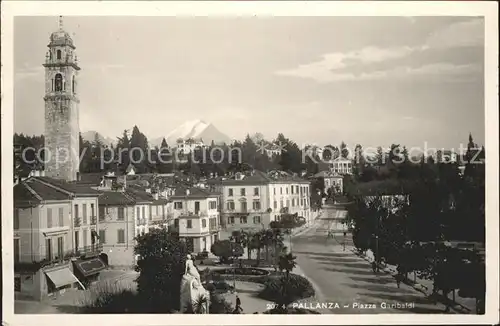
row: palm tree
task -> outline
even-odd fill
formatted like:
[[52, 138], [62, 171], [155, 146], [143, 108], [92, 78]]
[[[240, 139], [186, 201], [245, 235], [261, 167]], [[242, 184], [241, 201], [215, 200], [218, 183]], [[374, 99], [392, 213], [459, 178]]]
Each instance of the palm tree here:
[[264, 238], [264, 233], [261, 229], [261, 231], [254, 233], [251, 238], [250, 243], [250, 244], [253, 249], [257, 249], [257, 265], [259, 265], [260, 261], [260, 253], [264, 243], [263, 236]]
[[290, 273], [297, 265], [296, 260], [295, 262], [296, 256], [294, 256], [290, 253], [279, 256], [279, 264], [278, 265], [279, 269], [281, 272], [285, 271], [286, 275], [286, 279], [288, 282]]
[[272, 229], [267, 229], [263, 231], [263, 240], [262, 238], [265, 247], [266, 255], [266, 262], [269, 262], [269, 246], [273, 244], [274, 237], [274, 233]]
[[200, 295], [188, 308], [188, 312], [195, 314], [204, 314], [208, 313], [209, 299], [208, 297], [204, 295]]
[[231, 237], [230, 235], [230, 240], [240, 245], [244, 248], [247, 248], [248, 258], [250, 261], [251, 257], [251, 252], [249, 244], [251, 240], [251, 236], [252, 237], [250, 233], [242, 230], [235, 230], [237, 231], [233, 231]]

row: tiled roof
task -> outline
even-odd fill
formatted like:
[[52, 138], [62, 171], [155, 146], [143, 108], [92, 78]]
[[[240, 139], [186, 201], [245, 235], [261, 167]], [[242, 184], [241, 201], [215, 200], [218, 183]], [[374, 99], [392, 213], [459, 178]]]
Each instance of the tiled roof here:
[[59, 190], [57, 187], [53, 187], [42, 182], [38, 178], [32, 177], [14, 186], [14, 198], [15, 206], [18, 207], [28, 205], [37, 205], [43, 201], [50, 200], [68, 200], [71, 198], [71, 194], [64, 191]]
[[81, 184], [98, 185], [99, 185], [102, 179], [102, 177], [106, 174], [102, 173], [84, 173], [80, 175], [80, 179], [79, 183]]
[[127, 194], [123, 192], [113, 191], [104, 191], [106, 192], [102, 192], [99, 198], [99, 205], [121, 206], [123, 205], [127, 206], [128, 205], [133, 205], [135, 204], [135, 200]]
[[164, 205], [170, 202], [171, 202], [171, 201], [165, 198], [159, 198], [154, 200], [153, 200], [152, 204], [155, 205]]
[[154, 199], [152, 195], [144, 191], [137, 189], [131, 188], [127, 188], [126, 191], [127, 196], [128, 196], [134, 199], [137, 203], [152, 202]]
[[43, 183], [49, 184], [53, 186], [61, 189], [64, 191], [70, 192], [78, 197], [83, 196], [90, 196], [94, 197], [100, 195], [99, 191], [93, 189], [87, 184], [76, 182], [68, 182], [47, 177], [33, 177], [39, 180]]
[[[170, 197], [173, 198], [204, 198], [215, 197], [218, 195], [215, 193], [213, 193], [207, 190], [194, 187], [184, 187], [182, 186], [175, 189], [174, 195]], [[189, 191], [189, 195], [185, 194], [188, 189]]]
[[322, 171], [314, 175], [315, 178], [322, 178], [320, 177], [327, 178], [338, 177], [342, 178], [342, 176], [338, 174], [330, 172], [331, 171]]

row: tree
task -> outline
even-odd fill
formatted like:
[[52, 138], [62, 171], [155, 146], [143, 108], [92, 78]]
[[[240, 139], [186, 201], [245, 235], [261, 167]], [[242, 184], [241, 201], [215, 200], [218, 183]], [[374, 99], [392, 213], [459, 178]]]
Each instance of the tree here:
[[249, 245], [252, 237], [252, 234], [248, 232], [241, 230], [237, 230], [233, 231], [230, 237], [230, 240], [238, 245], [242, 246], [242, 248], [247, 248], [247, 253], [249, 261], [251, 258], [251, 249]]
[[153, 229], [148, 233], [137, 237], [137, 243], [134, 249], [134, 253], [139, 256], [137, 263], [136, 270], [139, 274], [137, 281], [137, 290], [140, 295], [151, 312], [162, 312], [169, 313], [175, 310], [179, 310], [180, 287], [182, 276], [185, 271], [185, 262], [188, 252], [185, 243], [178, 238], [175, 234], [171, 233], [164, 229]]
[[243, 248], [240, 244], [232, 242], [228, 240], [219, 240], [214, 243], [211, 248], [211, 252], [216, 256], [220, 258], [221, 262], [228, 263], [231, 258], [240, 257], [243, 255]]
[[347, 159], [349, 155], [349, 149], [348, 149], [346, 144], [342, 141], [340, 147], [340, 156], [345, 159]]

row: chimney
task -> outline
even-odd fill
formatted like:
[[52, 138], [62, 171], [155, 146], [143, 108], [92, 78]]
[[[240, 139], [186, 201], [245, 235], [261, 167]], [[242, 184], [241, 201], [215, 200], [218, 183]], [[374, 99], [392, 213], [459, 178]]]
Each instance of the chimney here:
[[157, 200], [159, 199], [159, 195], [157, 191], [155, 194], [154, 192], [154, 199]]
[[187, 188], [185, 192], [186, 196], [189, 196], [190, 194], [190, 190], [188, 189]]

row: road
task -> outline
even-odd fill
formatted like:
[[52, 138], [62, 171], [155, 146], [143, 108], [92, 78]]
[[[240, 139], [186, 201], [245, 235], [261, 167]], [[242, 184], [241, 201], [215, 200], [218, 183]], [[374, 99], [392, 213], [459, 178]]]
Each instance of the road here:
[[[317, 294], [317, 301], [311, 303], [313, 308], [319, 302], [332, 313], [343, 314], [403, 313], [444, 313], [445, 308], [440, 302], [436, 305], [428, 300], [424, 295], [403, 283], [399, 289], [392, 276], [381, 272], [377, 274], [373, 273], [370, 264], [352, 252], [352, 240], [347, 239], [345, 252], [343, 244], [344, 240], [343, 229], [336, 208], [330, 206], [325, 208], [321, 217], [315, 221], [313, 225], [305, 231], [295, 236], [292, 241], [292, 250], [301, 271], [315, 286]], [[327, 236], [328, 230], [337, 229], [334, 239]], [[334, 304], [338, 302], [338, 309]]]

